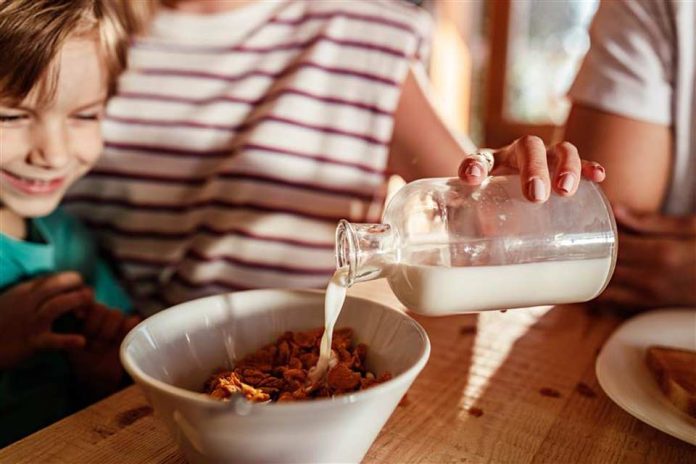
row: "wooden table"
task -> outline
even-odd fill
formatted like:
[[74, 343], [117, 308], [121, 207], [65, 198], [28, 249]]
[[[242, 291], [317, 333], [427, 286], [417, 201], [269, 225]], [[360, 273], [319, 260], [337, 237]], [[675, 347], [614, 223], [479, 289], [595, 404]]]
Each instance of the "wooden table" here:
[[[399, 406], [366, 456], [365, 462], [394, 463], [420, 462], [437, 463], [467, 463], [490, 462], [528, 463], [537, 462], [560, 463], [679, 463], [696, 462], [696, 448], [659, 431], [635, 419], [610, 401], [597, 384], [594, 365], [600, 347], [620, 322], [615, 317], [592, 315], [580, 305], [550, 308], [536, 308], [437, 318], [416, 317], [428, 332], [433, 346], [430, 361], [409, 391], [404, 405]], [[157, 420], [137, 387], [131, 387], [0, 451], [0, 463], [26, 463], [185, 463], [163, 425]], [[380, 281], [357, 285], [350, 293], [401, 307], [384, 283]]]

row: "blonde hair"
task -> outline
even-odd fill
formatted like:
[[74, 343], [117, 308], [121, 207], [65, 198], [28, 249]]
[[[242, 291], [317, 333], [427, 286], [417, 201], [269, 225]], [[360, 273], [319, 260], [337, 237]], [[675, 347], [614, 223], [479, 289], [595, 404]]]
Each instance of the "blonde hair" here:
[[52, 98], [59, 70], [55, 62], [63, 45], [70, 38], [94, 36], [98, 38], [107, 74], [108, 94], [115, 92], [118, 75], [125, 68], [129, 36], [140, 31], [149, 19], [154, 9], [154, 2], [146, 0], [0, 0], [0, 48], [2, 55], [0, 62], [0, 98], [19, 103], [37, 86], [39, 101], [46, 102]]

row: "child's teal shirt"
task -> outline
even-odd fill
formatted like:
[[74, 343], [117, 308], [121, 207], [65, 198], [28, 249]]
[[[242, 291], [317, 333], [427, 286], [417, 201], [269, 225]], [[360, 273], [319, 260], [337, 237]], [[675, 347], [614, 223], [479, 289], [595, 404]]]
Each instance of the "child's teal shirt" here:
[[[131, 304], [127, 295], [117, 282], [106, 263], [99, 258], [95, 242], [87, 230], [75, 219], [59, 209], [48, 216], [32, 220], [29, 224], [29, 240], [23, 242], [0, 233], [0, 292], [28, 279], [67, 270], [77, 271], [94, 290], [96, 299], [107, 306], [127, 312], [131, 312]], [[72, 376], [65, 356], [60, 352], [45, 352], [36, 355], [10, 370], [0, 371], [0, 448], [69, 414], [79, 407], [80, 392], [72, 389]]]

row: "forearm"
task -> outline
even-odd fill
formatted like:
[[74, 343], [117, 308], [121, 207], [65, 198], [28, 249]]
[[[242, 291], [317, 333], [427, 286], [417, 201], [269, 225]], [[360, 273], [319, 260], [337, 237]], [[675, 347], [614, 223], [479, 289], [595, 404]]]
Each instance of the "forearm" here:
[[670, 175], [671, 159], [671, 127], [636, 120], [605, 112], [575, 103], [572, 109], [566, 127], [565, 138], [576, 146], [583, 158], [599, 162], [606, 168], [607, 178], [602, 184], [603, 189], [611, 202], [636, 211], [651, 212], [659, 211], [666, 195]]
[[427, 94], [425, 83], [421, 81], [416, 70], [411, 70], [403, 85], [401, 96], [395, 115], [395, 125], [390, 148], [389, 167], [390, 172], [397, 174], [409, 181], [425, 177], [448, 177], [456, 175], [458, 167], [465, 155], [475, 149], [472, 143], [462, 135], [461, 139], [451, 131], [437, 113]]

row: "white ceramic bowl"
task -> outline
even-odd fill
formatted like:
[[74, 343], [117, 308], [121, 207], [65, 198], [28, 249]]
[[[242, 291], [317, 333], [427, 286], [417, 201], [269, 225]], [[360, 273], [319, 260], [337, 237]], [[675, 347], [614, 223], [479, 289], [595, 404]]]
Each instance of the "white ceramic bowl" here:
[[368, 300], [348, 296], [336, 327], [352, 327], [358, 342], [368, 344], [367, 367], [378, 375], [388, 370], [395, 378], [364, 391], [329, 399], [275, 404], [252, 404], [242, 399], [226, 403], [213, 400], [200, 393], [204, 382], [217, 367], [229, 367], [228, 355], [240, 357], [274, 340], [286, 330], [304, 330], [323, 325], [323, 292], [295, 290], [254, 290], [210, 297], [181, 304], [146, 319], [128, 334], [121, 347], [121, 360], [126, 369], [142, 389], [157, 414], [167, 425], [172, 435], [191, 463], [261, 462], [274, 463], [357, 462], [362, 459], [382, 427], [427, 361], [431, 346], [424, 330], [416, 321], [399, 311]]

